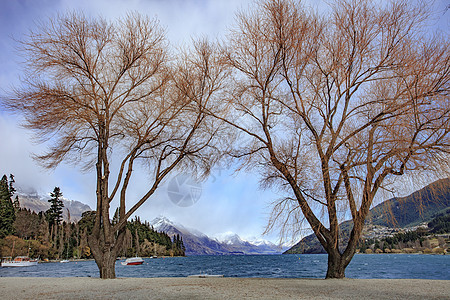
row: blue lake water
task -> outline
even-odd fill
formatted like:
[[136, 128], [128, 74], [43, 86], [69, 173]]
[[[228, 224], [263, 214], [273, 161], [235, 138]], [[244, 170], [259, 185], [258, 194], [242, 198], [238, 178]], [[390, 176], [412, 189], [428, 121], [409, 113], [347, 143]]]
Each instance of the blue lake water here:
[[[203, 273], [214, 274], [222, 274], [226, 277], [252, 277], [275, 278], [324, 278], [326, 273], [327, 255], [249, 255], [247, 256], [201, 256], [162, 258], [155, 259], [145, 258], [144, 264], [139, 266], [122, 266], [119, 260], [116, 265], [116, 277], [184, 277], [190, 275]], [[368, 255], [355, 255], [346, 272], [346, 277], [355, 278], [412, 279], [437, 279], [450, 280], [450, 256], [436, 255], [414, 255], [398, 254]], [[100, 277], [95, 261], [81, 261], [66, 263], [41, 263], [33, 267], [0, 268], [0, 277]]]

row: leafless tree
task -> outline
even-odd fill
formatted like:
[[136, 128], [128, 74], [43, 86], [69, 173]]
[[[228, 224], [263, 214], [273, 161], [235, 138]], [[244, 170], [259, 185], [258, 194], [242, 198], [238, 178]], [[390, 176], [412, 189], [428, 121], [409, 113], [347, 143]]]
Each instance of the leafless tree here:
[[[218, 157], [217, 150], [221, 147], [222, 139], [217, 138], [223, 131], [218, 120], [210, 117], [205, 111], [215, 111], [216, 95], [221, 93], [224, 70], [214, 61], [219, 59], [217, 51], [206, 42], [199, 41], [176, 60], [171, 58], [164, 32], [156, 20], [152, 20], [135, 13], [115, 22], [85, 17], [80, 14], [62, 15], [41, 25], [19, 44], [26, 58], [26, 80], [21, 88], [17, 88], [13, 96], [3, 101], [4, 107], [24, 115], [26, 127], [34, 131], [40, 142], [48, 142], [51, 146], [48, 153], [36, 157], [46, 168], [54, 168], [64, 160], [77, 164], [82, 163], [85, 169], [95, 168], [97, 181], [96, 194], [97, 203], [95, 223], [92, 234], [88, 238], [90, 248], [100, 271], [100, 278], [115, 278], [115, 260], [123, 245], [126, 221], [142, 204], [152, 196], [166, 176], [176, 170], [188, 169], [199, 176], [207, 174]], [[127, 192], [132, 185], [135, 163], [143, 163], [152, 173], [147, 192], [137, 199], [127, 198]], [[119, 221], [111, 224], [111, 202], [118, 198], [119, 206]], [[121, 167], [113, 171], [110, 166], [113, 161]]]
[[[345, 278], [345, 269], [352, 259], [367, 215], [378, 191], [401, 175], [434, 170], [448, 170], [448, 156], [450, 141], [450, 112], [449, 91], [450, 61], [448, 36], [427, 34], [428, 30], [423, 27], [429, 15], [425, 5], [412, 5], [404, 1], [379, 2], [352, 0], [336, 0], [330, 7], [331, 13], [325, 16], [307, 11], [296, 1], [284, 0], [267, 0], [240, 14], [225, 46], [226, 62], [232, 69], [234, 80], [227, 114], [216, 115], [241, 133], [242, 139], [233, 154], [242, 161], [243, 166], [260, 170], [263, 185], [278, 187], [287, 197], [275, 203], [270, 226], [306, 220], [328, 254], [328, 267], [326, 278]], [[353, 225], [347, 245], [339, 245], [339, 218], [351, 214]]]

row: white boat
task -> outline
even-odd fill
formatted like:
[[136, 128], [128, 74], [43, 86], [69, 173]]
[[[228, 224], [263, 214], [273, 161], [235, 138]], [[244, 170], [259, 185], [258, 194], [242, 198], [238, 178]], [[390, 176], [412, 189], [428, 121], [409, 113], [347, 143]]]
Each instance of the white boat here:
[[143, 264], [144, 260], [140, 257], [131, 257], [133, 258], [128, 258], [123, 262], [120, 263], [123, 265], [139, 265]]
[[189, 275], [188, 278], [220, 278], [224, 277], [224, 275], [214, 274], [207, 274], [205, 273], [203, 274]]
[[3, 261], [1, 264], [2, 267], [19, 267], [34, 266], [38, 264], [38, 259], [31, 259], [27, 256], [18, 256], [13, 260], [11, 259]]
[[66, 251], [66, 258], [60, 261], [60, 263], [69, 263], [70, 262], [68, 258], [68, 248]]

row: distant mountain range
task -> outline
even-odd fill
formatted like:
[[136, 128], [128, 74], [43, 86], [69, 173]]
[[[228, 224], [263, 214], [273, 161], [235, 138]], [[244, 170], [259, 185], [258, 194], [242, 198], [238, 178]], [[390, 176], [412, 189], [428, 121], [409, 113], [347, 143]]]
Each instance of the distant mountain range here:
[[[258, 240], [247, 241], [240, 238], [237, 234], [231, 233], [224, 234], [218, 238], [211, 238], [204, 234], [196, 230], [187, 228], [180, 224], [177, 224], [163, 217], [160, 217], [153, 220], [151, 224], [155, 230], [166, 233], [171, 236], [178, 234], [182, 237], [186, 250], [186, 255], [203, 255], [264, 254], [281, 254], [286, 248], [282, 249], [276, 245], [268, 241]], [[50, 204], [48, 200], [51, 196], [38, 194], [35, 190], [25, 191], [19, 189], [17, 194], [19, 198], [19, 202], [21, 207], [37, 212], [44, 212], [50, 208]], [[63, 198], [64, 207], [63, 212], [64, 219], [67, 220], [68, 216], [67, 210], [69, 210], [71, 222], [80, 220], [83, 212], [92, 210], [89, 206], [78, 201], [70, 200]]]
[[180, 224], [177, 224], [164, 217], [158, 217], [150, 223], [156, 231], [164, 232], [171, 236], [179, 234], [183, 238], [183, 242], [186, 248], [186, 255], [233, 255], [256, 254], [280, 254], [283, 250], [271, 242], [262, 240], [248, 241], [241, 239], [237, 234], [231, 233], [224, 234], [219, 238], [211, 238], [195, 229], [189, 229]]
[[[40, 195], [34, 190], [25, 191], [20, 189], [19, 188], [17, 194], [19, 199], [20, 207], [28, 209], [37, 213], [42, 211], [44, 212], [50, 208], [50, 204], [48, 201], [51, 197], [48, 195]], [[70, 213], [70, 218], [71, 222], [80, 220], [83, 212], [92, 210], [89, 206], [81, 202], [64, 198], [62, 198], [64, 205], [63, 212], [63, 216], [64, 220], [68, 221], [68, 210]]]
[[[408, 196], [400, 198], [395, 198], [385, 201], [371, 209], [365, 223], [367, 228], [379, 227], [390, 228], [408, 228], [416, 226], [422, 223], [428, 223], [436, 216], [443, 213], [445, 214], [450, 205], [450, 178], [446, 178], [432, 183]], [[314, 234], [310, 234], [301, 240], [291, 248], [284, 253], [288, 254], [306, 254], [325, 253], [324, 249]], [[339, 225], [343, 244], [345, 244], [352, 227], [352, 221], [346, 221]], [[373, 233], [365, 229], [362, 235], [373, 236]]]

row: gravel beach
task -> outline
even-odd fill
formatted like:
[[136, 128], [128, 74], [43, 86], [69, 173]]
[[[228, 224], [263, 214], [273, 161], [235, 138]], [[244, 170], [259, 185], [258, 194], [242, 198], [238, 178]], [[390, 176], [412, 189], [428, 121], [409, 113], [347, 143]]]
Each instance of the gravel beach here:
[[338, 299], [450, 299], [450, 281], [440, 280], [425, 280], [397, 279], [393, 280], [379, 279], [354, 279], [332, 280], [310, 279], [277, 279], [255, 278], [122, 278], [111, 280], [103, 280], [96, 278], [68, 278], [2, 277], [0, 281], [0, 296], [2, 300], [11, 299]]

